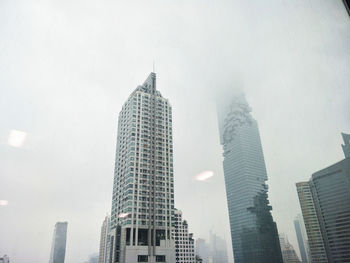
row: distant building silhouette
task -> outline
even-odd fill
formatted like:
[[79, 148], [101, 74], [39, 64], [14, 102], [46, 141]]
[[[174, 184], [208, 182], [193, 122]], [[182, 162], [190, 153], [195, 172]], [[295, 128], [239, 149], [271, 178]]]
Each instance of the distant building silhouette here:
[[350, 134], [347, 134], [343, 133], [341, 134], [343, 139], [344, 143], [342, 146], [343, 151], [345, 156], [345, 158], [350, 158]]
[[282, 258], [276, 223], [273, 220], [271, 213], [272, 208], [269, 204], [268, 197], [267, 175], [262, 147], [259, 132], [258, 125], [251, 115], [251, 109], [245, 99], [244, 95], [232, 96], [228, 95], [218, 103], [218, 115], [220, 136], [220, 140], [223, 147], [223, 152], [224, 159], [223, 164], [228, 207], [233, 251], [235, 263], [278, 263], [282, 262]]
[[101, 263], [108, 263], [107, 258], [108, 238], [108, 234], [110, 230], [110, 217], [107, 215], [105, 218], [101, 227], [100, 239], [99, 258], [98, 262]]
[[210, 254], [211, 262], [214, 263], [228, 263], [228, 258], [226, 244], [225, 240], [221, 238], [212, 232], [210, 232], [210, 236], [209, 240], [210, 244], [209, 243], [210, 249]]
[[65, 259], [66, 245], [66, 239], [68, 222], [57, 222], [55, 225], [54, 233], [53, 238], [50, 257], [49, 263], [64, 263]]
[[294, 225], [296, 233], [298, 244], [299, 249], [301, 256], [302, 263], [311, 263], [311, 260], [308, 241], [304, 221], [301, 214], [298, 214], [296, 218], [294, 220]]
[[2, 256], [4, 257], [0, 257], [0, 263], [10, 263], [9, 257], [6, 255]]
[[211, 231], [210, 230], [209, 238], [209, 242], [207, 243], [204, 239], [200, 238], [199, 237], [196, 241], [196, 247], [195, 252], [198, 257], [203, 263], [227, 263], [228, 261], [227, 249], [226, 245], [226, 241], [222, 238], [218, 236]]
[[301, 262], [298, 257], [293, 247], [289, 242], [287, 236], [283, 234], [280, 234], [279, 236], [281, 248], [283, 259], [283, 263], [299, 263]]
[[209, 245], [210, 244], [206, 243], [205, 239], [199, 238], [197, 238], [195, 244], [195, 254], [199, 256], [203, 263], [208, 263], [209, 261]]

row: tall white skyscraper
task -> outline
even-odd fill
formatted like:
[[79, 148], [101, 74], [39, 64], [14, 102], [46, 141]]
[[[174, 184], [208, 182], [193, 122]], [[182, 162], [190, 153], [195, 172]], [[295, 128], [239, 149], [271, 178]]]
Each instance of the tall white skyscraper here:
[[68, 222], [57, 222], [55, 225], [54, 233], [53, 238], [50, 257], [49, 263], [64, 263], [65, 259], [66, 245], [66, 239]]
[[224, 159], [223, 164], [227, 199], [231, 232], [232, 244], [235, 263], [268, 263], [272, 262], [277, 263], [282, 263], [282, 258], [278, 235], [277, 228], [270, 211], [273, 208], [269, 205], [268, 196], [267, 175], [262, 147], [257, 123], [250, 114], [251, 110], [243, 95], [233, 96], [226, 95], [218, 105], [218, 116], [219, 122], [220, 140], [223, 147], [223, 153]]
[[173, 151], [172, 126], [172, 109], [169, 102], [156, 88], [156, 73], [151, 73], [143, 84], [135, 89], [124, 104], [119, 115], [112, 204], [109, 259], [109, 263], [114, 262], [130, 263], [141, 262], [175, 262], [175, 250], [172, 232], [174, 209]]

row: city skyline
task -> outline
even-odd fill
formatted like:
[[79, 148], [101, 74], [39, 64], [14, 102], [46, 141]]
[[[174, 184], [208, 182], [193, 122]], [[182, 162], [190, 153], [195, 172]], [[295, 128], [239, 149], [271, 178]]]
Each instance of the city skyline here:
[[[292, 219], [300, 210], [294, 182], [306, 181], [315, 170], [342, 159], [340, 132], [350, 133], [349, 99], [350, 61], [349, 17], [341, 1], [318, 0], [302, 1], [221, 1], [158, 1], [136, 2], [81, 0], [65, 1], [5, 1], [0, 2], [0, 59], [0, 107], [3, 113], [0, 124], [1, 219], [0, 234], [8, 238], [0, 241], [0, 255], [7, 254], [13, 262], [25, 262], [29, 257], [38, 262], [48, 262], [54, 222], [68, 220], [66, 263], [84, 262], [99, 246], [100, 227], [106, 213], [111, 207], [113, 165], [115, 153], [117, 113], [130, 94], [130, 89], [137, 86], [155, 62], [159, 86], [173, 104], [174, 141], [175, 201], [186, 217], [194, 235], [209, 238], [209, 228], [230, 243], [221, 156], [214, 101], [217, 94], [242, 87], [258, 121], [269, 177], [269, 198], [278, 230], [287, 234], [293, 247], [298, 248]], [[22, 132], [21, 144], [8, 143], [13, 130]], [[211, 171], [213, 176], [204, 181], [196, 181], [196, 176], [204, 171]], [[228, 250], [231, 262], [233, 252]]]

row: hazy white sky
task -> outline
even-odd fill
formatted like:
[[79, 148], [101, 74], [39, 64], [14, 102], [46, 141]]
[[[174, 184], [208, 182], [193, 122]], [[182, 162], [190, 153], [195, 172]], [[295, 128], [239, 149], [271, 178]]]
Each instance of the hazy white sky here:
[[[48, 262], [53, 229], [56, 221], [69, 221], [66, 263], [83, 262], [98, 249], [100, 225], [106, 213], [110, 212], [118, 114], [124, 102], [137, 85], [142, 83], [152, 69], [152, 62], [156, 62], [159, 90], [173, 104], [175, 181], [176, 206], [182, 210], [195, 237], [207, 238], [210, 229], [229, 240], [228, 223], [215, 104], [216, 95], [226, 89], [244, 89], [254, 117], [258, 121], [268, 171], [271, 203], [279, 231], [287, 234], [293, 245], [297, 248], [292, 218], [300, 211], [294, 183], [308, 179], [312, 173], [343, 158], [340, 132], [350, 132], [350, 20], [340, 0], [277, 0], [263, 1], [224, 0], [220, 1], [198, 0], [151, 0], [147, 1], [87, 0], [1, 0], [0, 8], [0, 200], [8, 200], [8, 205], [0, 207], [0, 255], [8, 254], [13, 262]], [[11, 147], [7, 142], [11, 129], [27, 132], [23, 146], [19, 148]], [[205, 170], [214, 170], [214, 176], [206, 182], [196, 182], [193, 177]]]

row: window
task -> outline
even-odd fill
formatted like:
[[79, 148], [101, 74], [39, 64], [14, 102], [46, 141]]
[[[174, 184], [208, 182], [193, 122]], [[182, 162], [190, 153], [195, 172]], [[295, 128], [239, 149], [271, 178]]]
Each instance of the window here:
[[165, 255], [156, 255], [156, 262], [166, 262], [166, 258]]
[[148, 255], [138, 255], [138, 262], [148, 262]]

